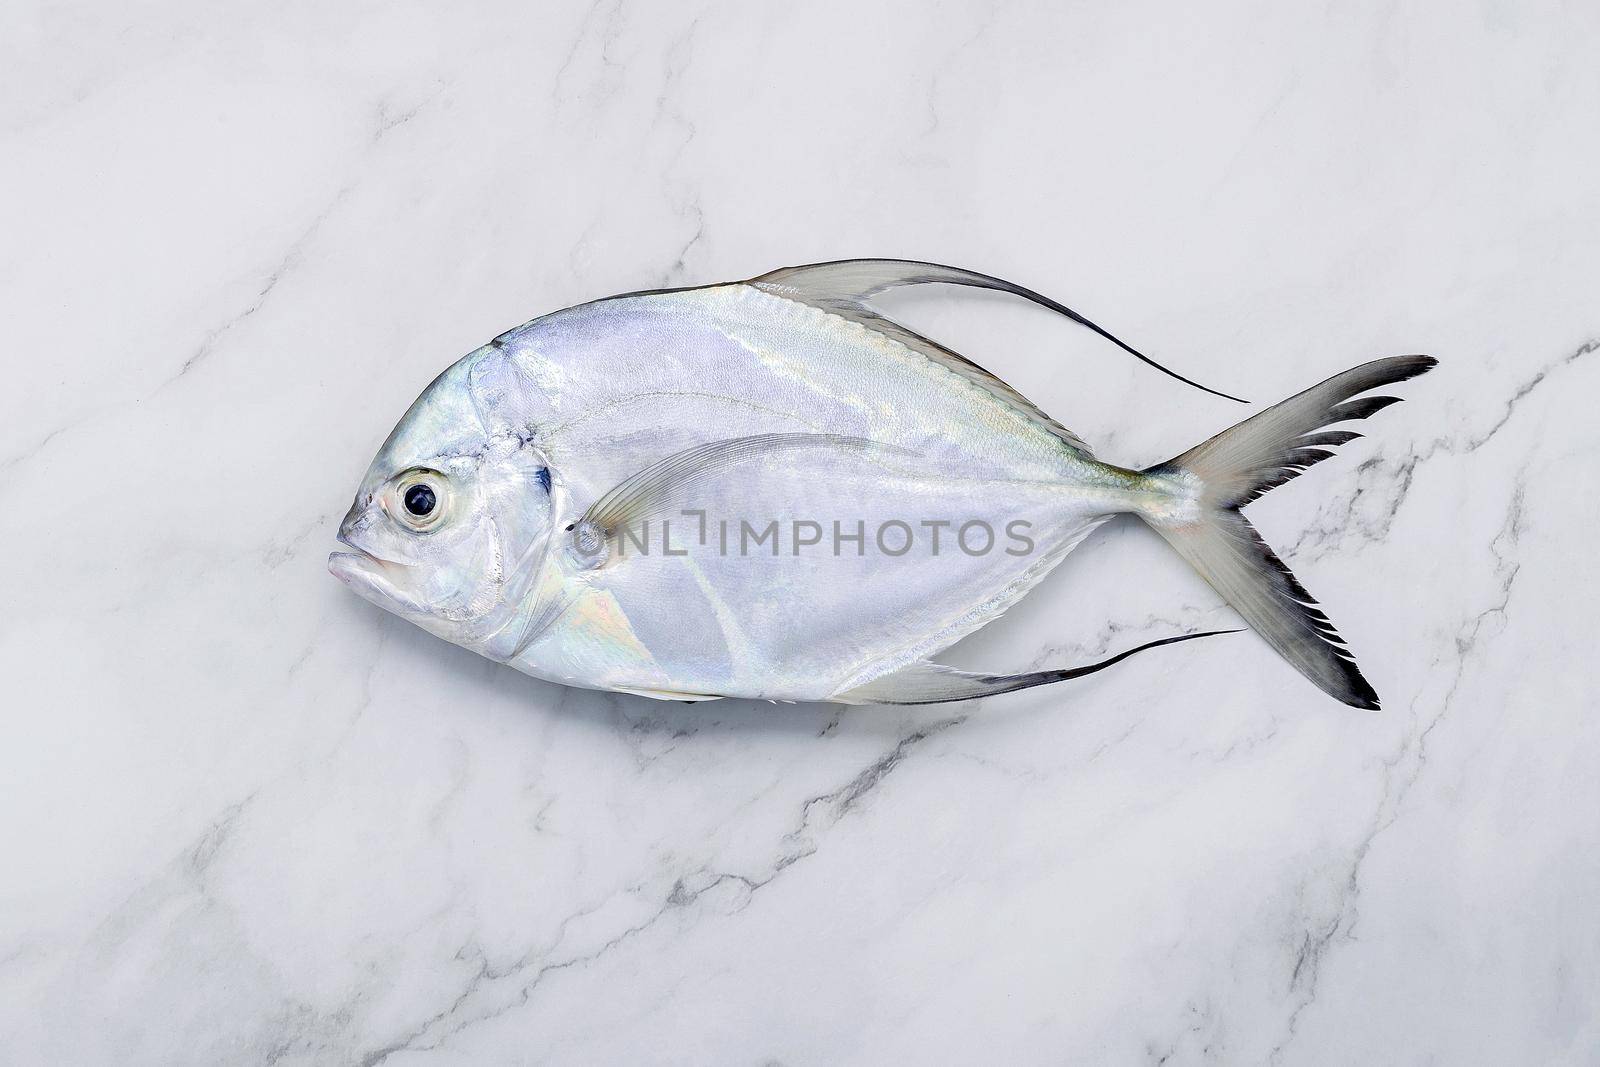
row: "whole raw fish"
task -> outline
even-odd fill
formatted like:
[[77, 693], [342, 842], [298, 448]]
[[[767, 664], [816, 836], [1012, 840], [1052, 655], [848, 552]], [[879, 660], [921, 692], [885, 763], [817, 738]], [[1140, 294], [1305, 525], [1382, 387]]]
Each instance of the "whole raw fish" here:
[[1270, 408], [1167, 462], [1140, 472], [1097, 460], [1086, 443], [985, 369], [886, 318], [868, 300], [897, 286], [939, 282], [1003, 290], [1048, 306], [1155, 364], [1064, 306], [1002, 279], [926, 262], [859, 260], [782, 269], [746, 282], [615, 296], [549, 314], [499, 336], [443, 372], [407, 411], [373, 461], [342, 524], [329, 569], [364, 597], [442, 637], [534, 676], [572, 685], [674, 699], [733, 697], [872, 703], [929, 703], [978, 697], [1083, 675], [1142, 649], [1206, 634], [1164, 638], [1094, 665], [998, 676], [953, 670], [929, 658], [1007, 610], [1101, 522], [1118, 513], [1135, 513], [1169, 541], [1272, 647], [1326, 693], [1352, 706], [1377, 709], [1379, 700], [1325, 615], [1239, 511], [1358, 435], [1326, 426], [1369, 416], [1394, 400], [1361, 395], [1432, 368], [1429, 356], [1398, 356], [1357, 366]]

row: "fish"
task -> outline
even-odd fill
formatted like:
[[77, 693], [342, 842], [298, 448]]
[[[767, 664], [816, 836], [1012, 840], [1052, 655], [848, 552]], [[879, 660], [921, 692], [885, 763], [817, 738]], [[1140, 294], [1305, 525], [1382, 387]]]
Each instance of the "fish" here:
[[1156, 647], [1238, 631], [1217, 630], [1160, 637], [1095, 663], [1002, 674], [957, 670], [934, 657], [1003, 614], [1108, 518], [1132, 513], [1170, 544], [1271, 648], [1330, 698], [1375, 711], [1381, 701], [1327, 615], [1241, 512], [1248, 503], [1299, 475], [1360, 435], [1334, 426], [1368, 418], [1398, 399], [1378, 391], [1431, 370], [1433, 357], [1409, 354], [1368, 361], [1263, 410], [1165, 462], [1141, 469], [1115, 465], [993, 372], [888, 317], [872, 300], [899, 287], [939, 284], [995, 290], [1047, 307], [1165, 375], [1227, 400], [1245, 403], [1158, 363], [1059, 302], [1013, 282], [961, 268], [911, 260], [856, 259], [783, 268], [744, 281], [622, 294], [552, 312], [505, 332], [446, 368], [410, 406], [374, 457], [340, 526], [329, 570], [362, 597], [442, 638], [534, 677], [570, 686], [686, 702], [724, 698], [914, 705], [977, 699], [1084, 676]]

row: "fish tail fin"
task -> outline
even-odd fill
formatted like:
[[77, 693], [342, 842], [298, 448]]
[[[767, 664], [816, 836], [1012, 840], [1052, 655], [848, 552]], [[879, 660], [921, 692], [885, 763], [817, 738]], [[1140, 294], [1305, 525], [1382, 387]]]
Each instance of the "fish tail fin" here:
[[1350, 706], [1377, 711], [1379, 696], [1360, 671], [1342, 638], [1305, 588], [1240, 512], [1244, 505], [1334, 454], [1330, 449], [1361, 436], [1353, 431], [1324, 429], [1332, 424], [1365, 418], [1398, 401], [1398, 397], [1358, 395], [1423, 374], [1437, 363], [1432, 357], [1416, 355], [1379, 359], [1346, 371], [1273, 406], [1144, 473], [1161, 481], [1164, 487], [1139, 512], [1276, 651], [1324, 692]]

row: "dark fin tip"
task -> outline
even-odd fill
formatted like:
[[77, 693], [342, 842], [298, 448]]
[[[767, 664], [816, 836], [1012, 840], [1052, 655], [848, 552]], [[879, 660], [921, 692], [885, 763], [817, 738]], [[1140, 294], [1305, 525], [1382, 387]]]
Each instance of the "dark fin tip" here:
[[1341, 702], [1357, 709], [1376, 712], [1381, 710], [1380, 699], [1375, 689], [1361, 672], [1347, 648], [1341, 648], [1340, 661], [1347, 691], [1336, 696]]
[[1365, 695], [1352, 697], [1343, 702], [1349, 706], [1361, 710], [1376, 712], [1381, 711], [1381, 702], [1375, 691], [1370, 697]]

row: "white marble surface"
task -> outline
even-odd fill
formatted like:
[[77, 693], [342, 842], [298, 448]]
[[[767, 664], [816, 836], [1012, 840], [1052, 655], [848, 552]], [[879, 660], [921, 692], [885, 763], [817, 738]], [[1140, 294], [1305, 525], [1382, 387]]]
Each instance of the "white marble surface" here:
[[[0, 263], [6, 377], [0, 404], [6, 615], [0, 626], [0, 1026], [7, 1063], [1580, 1063], [1600, 1059], [1600, 727], [1593, 670], [1600, 323], [1600, 15], [1588, 4], [816, 4], [117, 5], [20, 0], [0, 33]], [[449, 647], [359, 601], [324, 571], [334, 526], [370, 456], [406, 403], [450, 360], [514, 323], [585, 298], [855, 254], [932, 258], [1005, 275], [1052, 293], [1197, 379], [1268, 402], [1375, 355], [1425, 350], [1444, 361], [1352, 448], [1252, 510], [1345, 632], [1388, 707], [1370, 716], [1325, 700], [1249, 634], [1157, 652], [1077, 684], [925, 711], [657, 703], [556, 689]], [[993, 367], [1117, 461], [1157, 461], [1238, 418], [1243, 409], [1174, 384], [1038, 308], [948, 291], [896, 300], [909, 319]], [[1004, 670], [1065, 661], [1234, 617], [1149, 531], [1119, 522], [1100, 532], [1020, 608], [961, 650], [962, 662]]]

